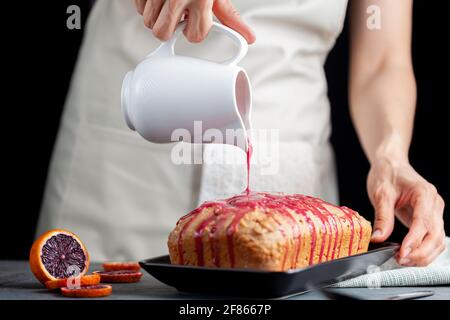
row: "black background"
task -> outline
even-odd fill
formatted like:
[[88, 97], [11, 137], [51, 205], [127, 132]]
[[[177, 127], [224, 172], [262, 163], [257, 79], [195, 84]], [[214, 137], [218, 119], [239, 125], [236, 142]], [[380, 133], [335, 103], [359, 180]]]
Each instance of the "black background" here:
[[[67, 30], [66, 25], [68, 5], [75, 4], [81, 6], [83, 26], [89, 10], [89, 0], [74, 1], [58, 0], [59, 1], [16, 2], [16, 8], [3, 11], [3, 15], [12, 15], [6, 31], [4, 57], [5, 82], [2, 123], [3, 139], [2, 159], [3, 163], [3, 206], [0, 228], [3, 248], [0, 252], [0, 259], [26, 259], [33, 239], [50, 158], [66, 94], [84, 30]], [[445, 45], [449, 32], [442, 2], [417, 0], [414, 9], [414, 25], [413, 48], [414, 65], [418, 86], [418, 105], [413, 143], [410, 152], [410, 160], [420, 174], [434, 184], [448, 203], [449, 191], [448, 112], [448, 50]], [[347, 98], [348, 35], [346, 27], [329, 57], [326, 67], [332, 111], [333, 132], [332, 141], [335, 147], [338, 169], [341, 203], [357, 210], [369, 219], [373, 219], [373, 211], [366, 194], [366, 177], [369, 167], [360, 147], [349, 118]], [[406, 230], [398, 224], [391, 240], [400, 240]], [[449, 227], [447, 221], [446, 230], [448, 235]]]

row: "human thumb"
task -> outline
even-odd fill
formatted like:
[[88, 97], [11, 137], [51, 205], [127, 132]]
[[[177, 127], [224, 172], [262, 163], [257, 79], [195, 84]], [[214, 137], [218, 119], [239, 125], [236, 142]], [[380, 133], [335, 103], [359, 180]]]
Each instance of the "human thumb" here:
[[393, 230], [394, 226], [395, 217], [394, 210], [395, 203], [392, 198], [386, 195], [379, 197], [375, 197], [373, 205], [375, 209], [375, 218], [372, 236], [371, 239], [372, 242], [382, 242], [386, 240], [391, 234]]

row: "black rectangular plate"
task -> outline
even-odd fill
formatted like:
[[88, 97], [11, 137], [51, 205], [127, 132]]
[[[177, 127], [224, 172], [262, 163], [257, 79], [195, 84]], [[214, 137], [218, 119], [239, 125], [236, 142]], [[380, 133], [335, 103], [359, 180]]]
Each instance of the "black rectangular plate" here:
[[171, 264], [168, 255], [158, 257], [140, 261], [141, 267], [158, 280], [183, 292], [210, 294], [224, 296], [256, 298], [273, 298], [289, 296], [307, 291], [313, 287], [320, 287], [355, 277], [364, 274], [369, 266], [379, 266], [393, 256], [399, 248], [399, 244], [391, 243], [384, 243], [376, 245], [371, 245], [368, 252], [318, 264], [310, 267], [282, 272], [266, 271], [247, 269], [214, 268], [178, 265]]

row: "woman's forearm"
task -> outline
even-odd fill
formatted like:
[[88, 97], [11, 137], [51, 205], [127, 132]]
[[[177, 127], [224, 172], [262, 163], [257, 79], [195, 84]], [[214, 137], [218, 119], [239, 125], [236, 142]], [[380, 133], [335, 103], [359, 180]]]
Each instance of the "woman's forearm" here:
[[393, 63], [384, 63], [370, 73], [351, 79], [350, 86], [350, 108], [353, 121], [367, 158], [372, 163], [377, 159], [407, 161], [413, 126], [416, 100], [416, 86], [411, 64], [399, 65], [393, 65]]
[[[371, 165], [367, 180], [368, 195], [375, 211], [375, 219], [373, 227], [372, 241], [383, 242], [389, 237], [393, 230], [395, 217], [410, 228], [402, 243], [398, 256], [399, 263], [410, 266], [414, 265], [421, 266], [429, 264], [445, 248], [444, 239], [443, 217], [444, 202], [435, 187], [414, 170], [408, 161], [408, 152], [411, 140], [416, 100], [416, 88], [411, 58], [412, 0], [393, 1], [389, 0], [351, 0], [350, 20], [351, 34], [350, 85], [350, 105], [352, 118], [362, 145]], [[370, 28], [367, 23], [368, 8], [376, 6], [380, 15], [371, 18], [379, 19], [379, 28]]]

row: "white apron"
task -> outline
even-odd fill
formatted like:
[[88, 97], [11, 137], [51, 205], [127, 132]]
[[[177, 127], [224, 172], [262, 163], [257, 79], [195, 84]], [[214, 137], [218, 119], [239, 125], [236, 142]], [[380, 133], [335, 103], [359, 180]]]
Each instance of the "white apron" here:
[[[140, 259], [167, 253], [167, 235], [180, 217], [197, 206], [199, 202], [240, 192], [244, 189], [246, 180], [243, 152], [233, 147], [207, 146], [217, 153], [226, 150], [240, 157], [240, 165], [174, 165], [171, 160], [172, 143], [161, 145], [149, 143], [126, 127], [120, 108], [120, 92], [123, 75], [160, 44], [145, 27], [131, 0], [98, 0], [89, 17], [79, 58], [73, 77], [51, 163], [37, 233], [52, 228], [66, 228], [78, 234], [85, 243], [94, 261], [113, 259]], [[315, 195], [337, 204], [337, 188], [332, 151], [328, 141], [330, 132], [330, 113], [323, 64], [342, 27], [348, 0], [240, 0], [233, 2], [244, 18], [255, 30], [257, 42], [250, 47], [247, 57], [239, 64], [247, 70], [252, 83], [253, 105], [253, 125], [255, 129], [277, 129], [279, 138], [276, 144], [276, 168], [269, 174], [256, 164], [252, 171], [251, 185], [254, 190], [291, 192]], [[192, 55], [217, 61], [232, 55], [235, 49], [229, 39], [217, 33], [211, 33], [205, 44], [193, 45], [181, 38], [175, 50], [180, 54]]]

